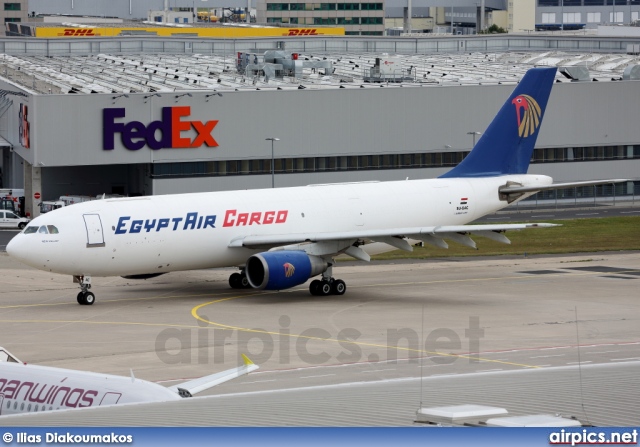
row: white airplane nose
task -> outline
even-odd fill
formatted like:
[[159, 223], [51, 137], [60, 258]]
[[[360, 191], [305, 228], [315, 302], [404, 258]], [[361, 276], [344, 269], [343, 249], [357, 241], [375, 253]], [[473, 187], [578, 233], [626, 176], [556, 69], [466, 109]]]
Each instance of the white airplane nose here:
[[23, 235], [19, 234], [12, 238], [9, 242], [6, 247], [6, 251], [10, 256], [20, 260], [24, 259], [25, 255], [27, 254], [21, 237]]

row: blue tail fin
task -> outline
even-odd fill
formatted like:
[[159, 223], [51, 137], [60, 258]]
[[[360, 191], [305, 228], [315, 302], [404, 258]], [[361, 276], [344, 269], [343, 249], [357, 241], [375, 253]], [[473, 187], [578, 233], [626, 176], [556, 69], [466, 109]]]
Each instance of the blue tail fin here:
[[442, 178], [495, 176], [506, 174], [523, 174], [527, 172], [530, 161], [556, 72], [556, 67], [551, 68], [535, 68], [528, 71], [498, 113], [469, 155], [455, 168], [440, 177]]

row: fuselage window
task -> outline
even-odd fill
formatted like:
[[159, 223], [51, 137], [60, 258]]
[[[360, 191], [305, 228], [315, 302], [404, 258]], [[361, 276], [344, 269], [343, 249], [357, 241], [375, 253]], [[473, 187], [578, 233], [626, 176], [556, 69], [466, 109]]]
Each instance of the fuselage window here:
[[22, 403], [20, 409], [22, 412], [24, 409], [24, 407], [25, 405], [26, 404]]
[[30, 412], [31, 410], [31, 404], [29, 404], [27, 408], [27, 411]]
[[34, 412], [37, 412], [39, 410], [39, 406], [37, 405], [35, 405], [34, 410]]
[[38, 233], [44, 234], [48, 234], [47, 226], [44, 226], [44, 225], [39, 228]]
[[14, 401], [14, 410], [18, 409], [17, 408], [17, 401]]
[[24, 230], [24, 234], [28, 234], [35, 233], [37, 232], [39, 227], [35, 226], [29, 226]]
[[10, 409], [11, 404], [8, 400], [7, 405], [7, 407], [5, 408]]
[[49, 234], [59, 234], [59, 232], [56, 226], [52, 225], [49, 225], [47, 226]]

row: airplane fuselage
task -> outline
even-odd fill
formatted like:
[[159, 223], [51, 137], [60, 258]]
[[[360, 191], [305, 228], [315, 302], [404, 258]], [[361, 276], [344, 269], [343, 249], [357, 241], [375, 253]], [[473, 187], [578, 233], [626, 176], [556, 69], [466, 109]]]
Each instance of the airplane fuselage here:
[[93, 407], [128, 403], [179, 400], [179, 395], [160, 385], [143, 380], [126, 377], [16, 363], [1, 362], [0, 367], [0, 416], [24, 413], [32, 413], [56, 410]]
[[[229, 246], [230, 242], [239, 237], [301, 233], [348, 232], [425, 226], [462, 225], [508, 206], [506, 201], [499, 200], [498, 188], [509, 181], [524, 185], [548, 185], [553, 181], [549, 176], [523, 174], [476, 178], [413, 180], [389, 182], [368, 182], [257, 190], [200, 193], [99, 200], [77, 204], [50, 212], [33, 220], [25, 231], [11, 241], [8, 251], [23, 262], [36, 268], [62, 274], [97, 276], [135, 275], [242, 265], [253, 254], [263, 251]], [[43, 225], [52, 231], [42, 231]]]

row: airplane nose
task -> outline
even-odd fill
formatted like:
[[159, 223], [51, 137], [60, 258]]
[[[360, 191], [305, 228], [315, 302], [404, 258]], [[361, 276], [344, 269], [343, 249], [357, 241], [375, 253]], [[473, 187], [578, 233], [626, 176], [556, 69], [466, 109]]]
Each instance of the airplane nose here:
[[6, 247], [6, 251], [10, 256], [20, 260], [24, 259], [25, 251], [23, 242], [21, 239], [22, 234], [18, 234], [12, 238], [9, 242]]

